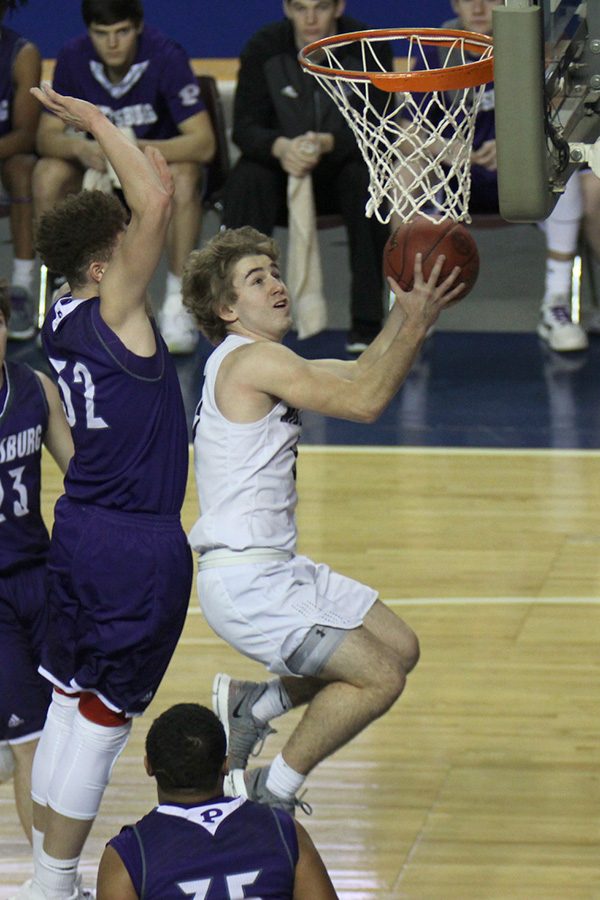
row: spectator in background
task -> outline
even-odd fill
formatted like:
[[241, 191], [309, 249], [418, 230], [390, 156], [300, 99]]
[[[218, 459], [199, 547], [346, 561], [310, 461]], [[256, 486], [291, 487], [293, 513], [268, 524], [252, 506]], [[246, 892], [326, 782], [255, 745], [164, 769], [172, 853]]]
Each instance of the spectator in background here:
[[35, 329], [35, 307], [33, 290], [35, 273], [35, 258], [33, 241], [32, 175], [36, 161], [35, 150], [35, 137], [40, 113], [39, 106], [30, 93], [30, 88], [39, 84], [41, 73], [41, 55], [35, 45], [3, 24], [6, 13], [26, 4], [28, 0], [0, 0], [0, 175], [8, 206], [13, 253], [13, 268], [11, 278], [11, 312], [8, 337], [18, 340], [25, 340], [33, 336]]
[[0, 700], [0, 782], [12, 775], [17, 813], [30, 843], [32, 838], [31, 772], [33, 759], [50, 700], [50, 685], [38, 672], [42, 641], [47, 627], [46, 566], [49, 537], [40, 509], [42, 445], [46, 445], [62, 472], [66, 470], [73, 451], [72, 439], [57, 389], [48, 376], [23, 364], [6, 360], [7, 334], [10, 313], [9, 294], [5, 284], [0, 284]]
[[[198, 337], [194, 324], [181, 303], [181, 275], [183, 263], [199, 239], [202, 206], [201, 201], [202, 166], [211, 160], [215, 149], [213, 130], [200, 96], [200, 89], [186, 53], [180, 45], [143, 21], [143, 9], [140, 0], [83, 0], [81, 7], [87, 33], [68, 42], [58, 54], [53, 83], [56, 90], [62, 94], [81, 98], [100, 106], [117, 126], [132, 129], [140, 149], [157, 148], [167, 161], [175, 186], [172, 218], [167, 236], [168, 270], [165, 298], [158, 316], [161, 332], [172, 353], [190, 353], [195, 348]], [[38, 129], [38, 150], [41, 156], [34, 173], [34, 198], [38, 217], [53, 206], [57, 199], [83, 188], [85, 171], [107, 172], [107, 161], [96, 142], [70, 132], [60, 118], [44, 112]]]
[[[583, 350], [588, 346], [587, 334], [580, 324], [572, 321], [570, 307], [572, 267], [577, 248], [578, 238], [583, 216], [582, 181], [578, 172], [569, 181], [565, 192], [548, 218], [539, 224], [546, 237], [546, 270], [544, 296], [541, 305], [538, 333], [553, 351], [564, 352]], [[494, 85], [490, 82], [485, 89], [477, 116], [471, 161], [471, 191], [469, 209], [471, 214], [499, 213], [496, 147]], [[459, 29], [485, 34], [492, 34], [493, 8], [502, 4], [502, 0], [449, 0], [456, 17], [443, 23], [444, 28]], [[446, 51], [430, 46], [424, 49], [428, 68], [438, 68], [441, 64], [438, 54]], [[424, 68], [425, 62], [420, 58], [415, 67]], [[408, 189], [412, 176], [409, 172], [406, 177]]]
[[321, 858], [307, 832], [284, 811], [242, 799], [223, 796], [223, 779], [226, 766], [226, 740], [223, 726], [210, 710], [195, 703], [181, 703], [165, 711], [153, 722], [146, 739], [145, 767], [148, 774], [156, 779], [159, 805], [134, 825], [125, 827], [108, 845], [101, 859], [98, 876], [98, 900], [176, 900], [186, 894], [202, 897], [276, 897], [283, 900], [334, 900], [337, 896]]
[[[341, 213], [348, 233], [351, 274], [351, 326], [346, 349], [350, 352], [362, 352], [380, 330], [383, 316], [383, 286], [381, 262], [388, 229], [376, 220], [365, 218], [369, 176], [354, 136], [334, 103], [315, 81], [303, 71], [297, 60], [298, 50], [311, 42], [333, 34], [363, 30], [366, 25], [344, 15], [345, 0], [282, 0], [285, 19], [263, 27], [248, 41], [241, 54], [233, 117], [233, 140], [242, 153], [232, 172], [224, 192], [224, 225], [230, 229], [250, 225], [269, 236], [276, 225], [287, 223], [287, 177], [311, 174], [317, 213]], [[392, 59], [390, 47], [383, 43], [379, 45], [380, 61], [385, 69], [392, 69]], [[355, 68], [353, 61], [354, 48], [348, 48], [348, 53], [340, 53], [347, 68]]]

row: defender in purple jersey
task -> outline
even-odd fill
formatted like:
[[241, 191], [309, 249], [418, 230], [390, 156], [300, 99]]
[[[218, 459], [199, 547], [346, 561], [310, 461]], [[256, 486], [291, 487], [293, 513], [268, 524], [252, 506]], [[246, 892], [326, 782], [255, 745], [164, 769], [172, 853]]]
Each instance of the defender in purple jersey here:
[[145, 766], [147, 773], [156, 779], [159, 805], [135, 824], [124, 828], [107, 846], [101, 859], [98, 876], [97, 900], [178, 900], [184, 896], [213, 900], [231, 900], [242, 897], [283, 900], [333, 900], [337, 895], [321, 858], [307, 832], [284, 811], [243, 799], [223, 796], [223, 777], [226, 766], [226, 740], [223, 726], [211, 711], [197, 704], [181, 703], [163, 712], [153, 723], [147, 735]]
[[12, 774], [17, 811], [25, 832], [30, 841], [32, 825], [31, 772], [33, 757], [45, 719], [50, 697], [50, 687], [37, 671], [47, 623], [45, 564], [48, 550], [49, 538], [40, 508], [42, 445], [46, 446], [64, 474], [73, 451], [72, 439], [56, 387], [46, 375], [22, 364], [5, 360], [10, 309], [7, 285], [0, 284], [0, 700], [0, 782]]
[[11, 280], [11, 321], [9, 325], [9, 338], [23, 341], [33, 336], [35, 330], [33, 289], [35, 277], [35, 258], [33, 242], [33, 230], [32, 175], [36, 161], [35, 142], [40, 113], [39, 106], [30, 93], [30, 88], [39, 84], [41, 75], [41, 58], [39, 50], [34, 44], [4, 25], [6, 14], [26, 4], [28, 0], [0, 0], [0, 176], [5, 196], [0, 199], [0, 204], [7, 204], [13, 248], [13, 262]]
[[126, 743], [133, 716], [141, 714], [153, 698], [176, 645], [186, 615], [191, 585], [191, 553], [179, 518], [187, 479], [188, 447], [186, 421], [174, 363], [147, 312], [147, 288], [161, 254], [169, 225], [174, 186], [167, 162], [154, 146], [141, 151], [92, 103], [59, 95], [47, 85], [33, 94], [64, 123], [92, 135], [120, 179], [131, 216], [126, 227], [124, 209], [114, 196], [93, 191], [70, 195], [40, 219], [36, 246], [45, 264], [66, 274], [71, 291], [53, 306], [42, 328], [42, 343], [59, 386], [76, 449], [65, 480], [65, 494], [57, 503], [48, 561], [49, 620], [40, 669], [54, 685], [53, 698], [35, 758], [32, 782], [34, 805], [34, 879], [20, 890], [18, 898], [80, 898], [76, 866], [115, 762]]
[[[159, 318], [162, 332], [171, 352], [190, 353], [197, 344], [197, 331], [181, 303], [181, 275], [183, 263], [196, 244], [200, 232], [202, 166], [213, 158], [215, 143], [211, 123], [200, 96], [200, 89], [186, 53], [180, 45], [143, 21], [143, 9], [140, 0], [83, 0], [81, 7], [87, 33], [66, 43], [58, 54], [53, 77], [53, 87], [63, 95], [79, 97], [97, 105], [115, 125], [130, 130], [142, 150], [149, 146], [159, 149], [169, 164], [175, 187], [173, 213], [167, 239], [168, 271], [165, 298]], [[42, 115], [38, 133], [38, 150], [42, 158], [36, 167], [34, 178], [34, 197], [38, 217], [53, 206], [56, 200], [95, 182], [107, 169], [106, 157], [95, 140], [67, 132], [65, 124], [54, 115]]]

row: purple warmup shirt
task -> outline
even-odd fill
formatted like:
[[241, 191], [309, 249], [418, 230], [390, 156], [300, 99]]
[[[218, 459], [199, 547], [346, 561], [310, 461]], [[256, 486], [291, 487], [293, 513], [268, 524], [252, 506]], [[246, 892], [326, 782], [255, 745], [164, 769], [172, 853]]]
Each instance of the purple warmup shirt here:
[[54, 305], [45, 320], [42, 331], [43, 347], [59, 386], [76, 449], [65, 479], [65, 492], [70, 499], [126, 512], [139, 512], [163, 515], [179, 515], [185, 492], [188, 464], [188, 436], [183, 402], [175, 366], [160, 335], [153, 325], [158, 349], [152, 357], [140, 357], [129, 351], [101, 318], [99, 297], [80, 301], [67, 294]]
[[14, 98], [14, 86], [13, 69], [16, 56], [22, 48], [27, 43], [26, 39], [10, 29], [0, 25], [0, 137], [12, 131], [12, 106]]
[[127, 826], [109, 843], [121, 857], [138, 895], [146, 900], [180, 900], [184, 895], [200, 896], [209, 900], [229, 900], [233, 897], [258, 898], [265, 900], [292, 900], [298, 851], [297, 836], [293, 819], [283, 811], [242, 799], [220, 797], [201, 805], [193, 806], [170, 804], [157, 807], [134, 826]]
[[47, 555], [49, 538], [40, 510], [40, 471], [42, 443], [48, 424], [48, 409], [46, 397], [39, 378], [28, 366], [6, 361], [4, 365], [4, 386], [0, 393], [0, 574], [27, 565], [44, 562]]
[[188, 118], [204, 110], [198, 83], [184, 49], [177, 43], [150, 26], [145, 26], [138, 40], [137, 52], [133, 64], [121, 82], [113, 84], [108, 80], [101, 62], [88, 35], [82, 35], [66, 43], [59, 53], [53, 77], [53, 86], [59, 93], [84, 99], [98, 106], [117, 127], [132, 127], [137, 138], [150, 140], [169, 139], [179, 134], [179, 125]]

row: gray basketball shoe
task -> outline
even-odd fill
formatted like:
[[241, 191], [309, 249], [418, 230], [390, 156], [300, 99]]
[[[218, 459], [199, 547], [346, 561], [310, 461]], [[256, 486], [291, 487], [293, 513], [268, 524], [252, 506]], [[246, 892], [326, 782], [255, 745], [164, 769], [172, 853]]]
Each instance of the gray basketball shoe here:
[[258, 755], [267, 736], [275, 731], [267, 724], [257, 723], [251, 712], [253, 706], [267, 688], [267, 682], [259, 683], [235, 680], [226, 674], [220, 673], [213, 678], [212, 699], [213, 710], [223, 724], [227, 737], [229, 769], [245, 769], [250, 756], [260, 741], [260, 746], [254, 755]]
[[288, 798], [283, 798], [272, 793], [266, 786], [269, 770], [269, 766], [248, 770], [231, 770], [224, 780], [224, 796], [237, 796], [244, 797], [250, 800], [284, 810], [294, 817], [296, 807], [300, 807], [309, 816], [312, 812], [312, 807], [300, 798], [296, 797]]

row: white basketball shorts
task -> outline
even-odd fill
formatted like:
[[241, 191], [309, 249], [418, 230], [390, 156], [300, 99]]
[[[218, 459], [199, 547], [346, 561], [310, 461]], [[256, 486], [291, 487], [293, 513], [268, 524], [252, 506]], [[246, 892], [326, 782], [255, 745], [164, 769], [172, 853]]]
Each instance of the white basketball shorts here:
[[200, 606], [211, 628], [230, 645], [245, 655], [264, 664], [271, 672], [281, 675], [297, 674], [288, 669], [286, 662], [303, 641], [312, 627], [318, 625], [347, 630], [358, 627], [377, 598], [377, 592], [364, 584], [335, 572], [324, 564], [316, 564], [306, 557], [295, 554], [290, 560], [210, 567], [199, 571], [197, 583]]

